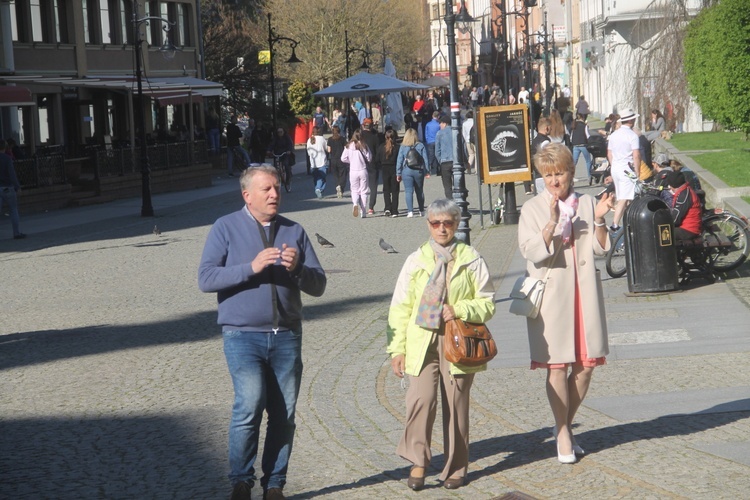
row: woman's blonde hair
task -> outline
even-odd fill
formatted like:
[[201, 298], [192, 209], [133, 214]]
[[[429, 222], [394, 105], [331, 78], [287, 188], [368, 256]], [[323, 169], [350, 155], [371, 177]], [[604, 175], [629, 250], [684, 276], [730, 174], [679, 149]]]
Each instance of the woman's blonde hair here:
[[559, 138], [564, 136], [565, 132], [565, 128], [559, 113], [555, 111], [549, 116], [550, 126], [550, 130], [549, 137]]
[[573, 162], [572, 154], [566, 145], [560, 143], [552, 143], [547, 145], [534, 155], [533, 162], [534, 166], [540, 173], [543, 176], [549, 173], [562, 172], [568, 172], [573, 176], [575, 172], [575, 165]]
[[402, 141], [402, 145], [407, 146], [413, 146], [419, 142], [417, 133], [415, 129], [409, 128], [405, 133], [404, 137]]

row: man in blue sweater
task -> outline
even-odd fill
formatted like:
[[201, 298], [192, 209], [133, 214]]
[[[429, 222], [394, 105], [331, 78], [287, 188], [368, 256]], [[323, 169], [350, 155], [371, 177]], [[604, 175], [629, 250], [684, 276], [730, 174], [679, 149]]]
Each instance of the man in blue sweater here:
[[425, 125], [424, 133], [428, 159], [427, 176], [429, 176], [431, 172], [435, 171], [439, 175], [440, 173], [440, 169], [435, 156], [435, 143], [437, 134], [440, 129], [440, 124], [439, 119], [440, 115], [439, 111], [434, 111], [432, 115], [432, 120]]
[[249, 499], [256, 478], [254, 465], [258, 451], [260, 427], [264, 409], [268, 414], [267, 430], [262, 459], [262, 485], [265, 499], [282, 499], [295, 429], [295, 411], [303, 367], [301, 357], [302, 311], [301, 292], [317, 297], [323, 295], [326, 285], [326, 277], [306, 233], [300, 225], [278, 214], [280, 198], [280, 185], [276, 170], [272, 166], [265, 165], [243, 171], [239, 180], [245, 205], [241, 210], [219, 218], [213, 226], [206, 241], [198, 273], [200, 290], [218, 294], [218, 322], [222, 327], [225, 354], [235, 393], [229, 436], [230, 479], [233, 485], [232, 499]]

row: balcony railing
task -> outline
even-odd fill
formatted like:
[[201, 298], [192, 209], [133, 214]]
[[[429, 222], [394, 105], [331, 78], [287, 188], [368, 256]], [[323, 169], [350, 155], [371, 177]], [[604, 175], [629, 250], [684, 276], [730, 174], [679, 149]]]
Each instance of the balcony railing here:
[[64, 163], [64, 156], [61, 154], [50, 154], [48, 155], [37, 155], [31, 158], [25, 159], [15, 160], [14, 165], [19, 182], [23, 188], [35, 188], [67, 183], [65, 172]]

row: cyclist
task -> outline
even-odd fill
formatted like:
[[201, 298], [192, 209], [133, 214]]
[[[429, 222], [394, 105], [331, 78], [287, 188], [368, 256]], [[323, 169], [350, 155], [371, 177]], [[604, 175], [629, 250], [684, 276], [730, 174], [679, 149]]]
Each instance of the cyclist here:
[[666, 181], [670, 190], [673, 195], [671, 210], [674, 221], [675, 229], [675, 239], [680, 240], [689, 240], [698, 237], [702, 231], [702, 209], [699, 197], [690, 185], [686, 182], [684, 174], [677, 171], [673, 171], [667, 177]]
[[268, 154], [278, 156], [286, 152], [290, 153], [283, 157], [284, 166], [287, 168], [287, 174], [291, 176], [291, 167], [295, 164], [294, 147], [293, 141], [283, 128], [279, 127], [271, 142], [268, 147]]

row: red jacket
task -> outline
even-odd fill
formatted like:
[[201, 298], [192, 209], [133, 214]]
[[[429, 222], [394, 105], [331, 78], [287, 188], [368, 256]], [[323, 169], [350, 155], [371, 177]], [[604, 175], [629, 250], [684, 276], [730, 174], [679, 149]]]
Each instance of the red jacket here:
[[702, 209], [699, 197], [687, 182], [680, 187], [674, 191], [674, 196], [672, 202], [672, 213], [674, 220], [675, 227], [680, 227], [687, 231], [699, 235], [702, 231]]

